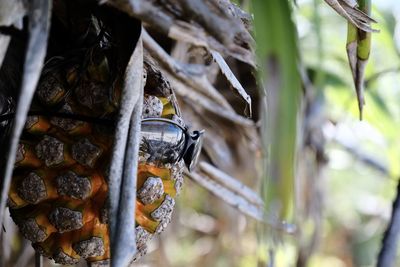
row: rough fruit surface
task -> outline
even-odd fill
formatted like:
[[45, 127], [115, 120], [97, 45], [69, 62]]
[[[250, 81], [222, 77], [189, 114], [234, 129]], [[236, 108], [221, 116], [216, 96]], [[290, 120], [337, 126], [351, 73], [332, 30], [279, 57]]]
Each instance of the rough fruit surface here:
[[[109, 165], [114, 131], [113, 124], [105, 125], [101, 123], [58, 115], [63, 114], [100, 118], [107, 122], [115, 120], [118, 111], [121, 77], [110, 78], [102, 74], [107, 64], [107, 57], [99, 48], [91, 53], [96, 56], [84, 72], [78, 66], [78, 62], [60, 63], [58, 67], [42, 75], [31, 110], [40, 111], [40, 115], [30, 116], [26, 123], [24, 132], [20, 142], [8, 201], [11, 214], [24, 237], [32, 241], [34, 248], [42, 254], [61, 264], [76, 264], [82, 257], [96, 266], [106, 265], [110, 257], [106, 202], [107, 196], [107, 181], [114, 177], [107, 177], [107, 169]], [[132, 219], [132, 223], [136, 222], [137, 258], [146, 253], [148, 241], [156, 234], [162, 232], [170, 221], [175, 203], [174, 198], [181, 189], [183, 162], [157, 166], [147, 159], [152, 155], [141, 155], [138, 172], [136, 217]], [[147, 80], [161, 79], [161, 83], [146, 83], [142, 118], [161, 117], [178, 120], [176, 104], [169, 84], [158, 70], [146, 61]]]

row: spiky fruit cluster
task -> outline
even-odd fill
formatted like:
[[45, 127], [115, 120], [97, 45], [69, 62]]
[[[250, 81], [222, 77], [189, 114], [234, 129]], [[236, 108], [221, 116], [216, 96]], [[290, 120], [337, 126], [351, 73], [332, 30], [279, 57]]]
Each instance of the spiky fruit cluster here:
[[[9, 198], [10, 212], [24, 237], [30, 240], [37, 251], [61, 264], [76, 264], [82, 257], [95, 265], [105, 264], [110, 257], [106, 202], [107, 194], [107, 180], [114, 177], [106, 177], [114, 131], [112, 124], [104, 125], [105, 121], [113, 121], [118, 110], [121, 83], [119, 77], [111, 79], [106, 55], [98, 51], [93, 52], [85, 71], [73, 63], [54, 62], [56, 67], [44, 72], [40, 81], [31, 111], [37, 115], [29, 116], [19, 145]], [[136, 221], [136, 239], [138, 250], [137, 258], [146, 252], [146, 245], [153, 235], [160, 233], [170, 221], [175, 197], [182, 185], [182, 161], [175, 165], [167, 164], [159, 167], [148, 161], [149, 155], [141, 154], [138, 172], [136, 217], [131, 219]], [[180, 121], [169, 84], [158, 70], [151, 64], [145, 62], [148, 79], [145, 90], [143, 117], [163, 117]], [[93, 120], [100, 117], [102, 122]], [[81, 120], [75, 116], [81, 116]]]

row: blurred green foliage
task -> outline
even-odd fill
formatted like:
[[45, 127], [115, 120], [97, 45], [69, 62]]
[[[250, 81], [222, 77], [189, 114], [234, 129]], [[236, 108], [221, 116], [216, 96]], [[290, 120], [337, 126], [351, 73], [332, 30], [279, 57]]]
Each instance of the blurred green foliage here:
[[[346, 22], [321, 1], [298, 0], [298, 8], [294, 11], [299, 37], [300, 54], [311, 78], [314, 88], [323, 100], [323, 115], [326, 119], [326, 123], [320, 126], [326, 135], [327, 141], [326, 151], [328, 162], [318, 180], [322, 180], [324, 204], [323, 208], [324, 220], [320, 244], [307, 266], [375, 266], [378, 252], [380, 248], [382, 235], [390, 215], [391, 206], [400, 172], [400, 140], [398, 136], [400, 128], [399, 120], [400, 110], [400, 75], [399, 68], [400, 64], [398, 36], [400, 1], [373, 1], [372, 17], [380, 23], [376, 26], [381, 32], [372, 34], [372, 46], [370, 58], [366, 71], [366, 79], [364, 117], [363, 121], [358, 120], [357, 101], [345, 49], [346, 39]], [[278, 262], [277, 266], [289, 266]], [[375, 163], [379, 164], [382, 169], [376, 168]]]
[[[283, 179], [274, 184], [277, 189], [265, 198], [269, 201], [273, 195], [289, 203], [300, 199], [295, 196], [302, 188], [296, 188], [298, 175], [292, 152], [296, 143], [304, 137], [295, 125], [304, 115], [297, 105], [297, 96], [302, 96], [302, 92], [298, 90], [299, 78], [297, 74], [297, 49], [304, 69], [309, 76], [313, 89], [314, 99], [323, 107], [316, 110], [323, 119], [317, 127], [324, 134], [327, 163], [321, 165], [321, 172], [314, 178], [318, 183], [310, 183], [308, 187], [319, 186], [322, 198], [317, 200], [323, 216], [321, 224], [317, 226], [321, 232], [316, 247], [306, 266], [313, 267], [332, 267], [375, 266], [383, 232], [389, 219], [391, 206], [400, 172], [400, 56], [400, 2], [396, 0], [372, 1], [372, 17], [380, 23], [374, 27], [381, 31], [372, 35], [372, 49], [366, 71], [364, 121], [359, 121], [358, 105], [346, 52], [347, 22], [321, 0], [297, 0], [297, 6], [291, 1], [273, 0], [243, 1], [236, 2], [254, 11], [258, 45], [261, 58], [275, 53], [278, 60], [286, 61], [281, 82], [285, 91], [278, 94], [290, 94], [278, 99], [278, 112], [289, 114], [278, 118], [282, 124], [272, 134], [282, 133], [273, 145], [268, 147], [268, 152], [280, 162], [288, 161], [286, 165], [277, 165], [286, 172]], [[258, 244], [255, 222], [241, 215], [193, 183], [187, 182], [185, 190], [178, 200], [179, 209], [174, 216], [174, 221], [159, 241], [152, 244], [149, 256], [142, 266], [177, 266], [244, 267], [265, 266], [270, 259], [269, 244]], [[300, 244], [296, 237], [286, 237], [275, 247], [274, 262], [276, 267], [296, 266]], [[299, 226], [303, 232], [312, 231], [315, 226], [300, 222]], [[267, 87], [271, 78], [264, 72], [262, 78]], [[288, 210], [295, 208], [298, 203], [285, 204]], [[298, 210], [293, 209], [294, 217], [298, 217]], [[290, 25], [291, 18], [296, 28]], [[255, 177], [241, 177], [245, 180]], [[271, 193], [272, 187], [266, 191]]]
[[295, 152], [297, 128], [297, 115], [299, 111], [299, 103], [301, 92], [300, 76], [298, 72], [298, 59], [297, 38], [295, 26], [291, 18], [291, 9], [289, 1], [273, 0], [269, 1], [255, 0], [253, 4], [255, 34], [258, 45], [257, 49], [261, 78], [261, 94], [266, 96], [266, 108], [263, 112], [264, 138], [266, 174], [263, 185], [264, 197], [267, 212], [283, 220], [288, 220], [292, 219], [295, 167]]

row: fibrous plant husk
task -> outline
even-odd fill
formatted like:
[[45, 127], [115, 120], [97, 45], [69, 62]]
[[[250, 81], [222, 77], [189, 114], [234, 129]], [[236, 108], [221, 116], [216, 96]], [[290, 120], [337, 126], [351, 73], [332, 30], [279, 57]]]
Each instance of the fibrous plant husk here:
[[[24, 236], [33, 241], [37, 250], [61, 263], [74, 263], [80, 256], [91, 261], [106, 260], [116, 246], [129, 248], [123, 257], [112, 258], [113, 264], [125, 264], [141, 254], [149, 232], [157, 232], [157, 225], [165, 226], [173, 204], [166, 194], [148, 210], [145, 204], [154, 200], [144, 192], [160, 193], [155, 188], [161, 188], [157, 174], [169, 181], [167, 173], [139, 165], [137, 174], [126, 176], [129, 164], [123, 159], [129, 156], [131, 143], [135, 143], [135, 126], [140, 118], [128, 114], [138, 114], [138, 106], [142, 105], [140, 87], [144, 88], [145, 95], [144, 102], [152, 103], [148, 97], [158, 97], [166, 110], [178, 112], [176, 98], [181, 104], [186, 123], [197, 128], [207, 128], [209, 134], [205, 142], [205, 156], [201, 161], [215, 163], [213, 168], [225, 170], [218, 174], [234, 182], [233, 177], [255, 175], [254, 168], [241, 168], [239, 163], [248, 156], [254, 157], [258, 151], [256, 126], [252, 120], [238, 113], [226, 98], [227, 91], [217, 89], [216, 79], [208, 75], [210, 69], [221, 69], [232, 89], [244, 98], [242, 103], [250, 108], [251, 100], [222, 57], [230, 56], [255, 67], [250, 30], [250, 17], [228, 1], [184, 1], [177, 3], [173, 1], [137, 1], [135, 6], [123, 1], [110, 1], [99, 7], [97, 2], [59, 1], [37, 1], [31, 5], [15, 2], [17, 15], [12, 18], [2, 13], [2, 37], [2, 52], [5, 58], [1, 74], [6, 77], [1, 84], [1, 112], [13, 118], [2, 125], [2, 151], [8, 151], [3, 160], [2, 197], [11, 184], [9, 207]], [[150, 31], [156, 29], [174, 39], [175, 44], [188, 43], [190, 49], [200, 48], [207, 52], [198, 65], [185, 58], [174, 58], [148, 34], [141, 31], [139, 21], [126, 17], [123, 12], [141, 20]], [[133, 218], [121, 210], [125, 202], [117, 199], [130, 199], [132, 182], [137, 180], [136, 222], [136, 230], [122, 221], [130, 220], [134, 228]], [[249, 214], [262, 221], [261, 202], [248, 188], [244, 188], [242, 199], [259, 215]], [[36, 58], [27, 56], [24, 61], [21, 51], [33, 47], [41, 47], [42, 54], [35, 54]], [[100, 127], [103, 121], [117, 120], [117, 132], [113, 134], [112, 127]], [[181, 180], [170, 180], [174, 186], [163, 184], [165, 191], [180, 189]], [[109, 161], [123, 171], [107, 177]], [[110, 229], [104, 226], [104, 209], [116, 216], [109, 216]], [[136, 79], [147, 73], [147, 82], [141, 78], [133, 88], [132, 73]], [[163, 20], [152, 17], [154, 11], [172, 23], [163, 24]], [[29, 28], [23, 25], [21, 18], [28, 13]], [[210, 171], [198, 169], [195, 175], [208, 176]], [[211, 67], [207, 59], [210, 55], [219, 63]], [[125, 122], [121, 111], [125, 105], [129, 110]], [[141, 213], [148, 217], [156, 222], [140, 221]], [[126, 147], [128, 154], [114, 148], [122, 140], [120, 149]], [[16, 168], [11, 180], [10, 168], [15, 163]], [[27, 89], [23, 102], [17, 97]], [[37, 65], [36, 69], [26, 69], [31, 62]], [[215, 120], [208, 117], [209, 113], [218, 115]], [[21, 85], [16, 82], [20, 76], [24, 77]], [[214, 194], [221, 195], [226, 191], [216, 190]], [[245, 165], [250, 166], [253, 162], [247, 158]], [[145, 189], [144, 171], [149, 188]], [[221, 125], [220, 131], [213, 127], [216, 123]], [[211, 23], [210, 18], [218, 20], [219, 24]], [[7, 8], [14, 8], [13, 4], [6, 2]], [[49, 26], [51, 21], [53, 31], [49, 34]], [[138, 49], [143, 41], [144, 51]], [[130, 238], [121, 243], [124, 235]], [[238, 132], [232, 132], [230, 127], [235, 127]], [[163, 101], [167, 90], [170, 95]], [[133, 233], [127, 235], [129, 226]], [[230, 32], [220, 33], [223, 28]], [[125, 34], [135, 31], [139, 34]], [[7, 48], [8, 41], [13, 45]], [[32, 76], [26, 76], [29, 70]]]

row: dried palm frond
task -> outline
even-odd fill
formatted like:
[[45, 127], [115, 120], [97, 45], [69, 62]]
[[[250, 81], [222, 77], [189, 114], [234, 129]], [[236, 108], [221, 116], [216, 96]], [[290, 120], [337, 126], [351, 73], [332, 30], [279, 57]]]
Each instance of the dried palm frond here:
[[248, 17], [230, 2], [226, 1], [207, 0], [207, 1], [188, 0], [182, 1], [169, 0], [157, 2], [158, 1], [138, 1], [116, 0], [108, 0], [103, 2], [116, 7], [131, 15], [140, 19], [151, 27], [174, 39], [188, 42], [197, 46], [201, 46], [219, 51], [225, 55], [229, 55], [255, 66], [255, 58], [251, 48], [254, 42], [246, 27], [246, 22], [248, 22]]
[[358, 9], [357, 5], [357, 1], [345, 0], [325, 0], [326, 3], [334, 9], [337, 13], [343, 17], [350, 23], [361, 30], [368, 32], [376, 32], [378, 31], [370, 27], [370, 23], [376, 23], [376, 21], [372, 18], [363, 10]]

